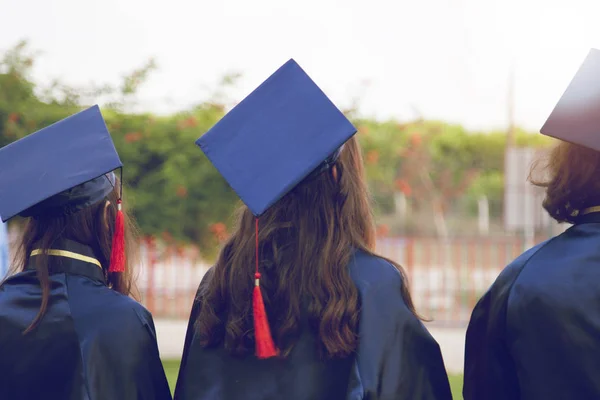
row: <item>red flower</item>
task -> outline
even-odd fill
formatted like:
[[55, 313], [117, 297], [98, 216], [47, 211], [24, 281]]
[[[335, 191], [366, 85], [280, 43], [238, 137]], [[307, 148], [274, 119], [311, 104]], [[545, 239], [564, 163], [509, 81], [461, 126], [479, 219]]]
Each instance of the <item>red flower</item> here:
[[196, 127], [197, 125], [197, 120], [194, 116], [190, 116], [185, 122], [187, 127]]
[[394, 182], [398, 190], [407, 196], [410, 196], [412, 192], [412, 188], [411, 187], [407, 181], [402, 179], [398, 179]]
[[186, 197], [188, 192], [186, 187], [179, 185], [176, 191], [177, 196], [181, 198], [182, 198]]
[[210, 230], [217, 239], [217, 240], [221, 242], [226, 240], [228, 236], [227, 232], [227, 228], [225, 224], [221, 222], [220, 222], [213, 224], [210, 226]]
[[220, 222], [219, 222], [211, 225], [210, 228], [211, 232], [215, 234], [224, 232], [226, 231], [226, 227], [224, 223]]
[[143, 135], [141, 132], [129, 132], [131, 133], [127, 133], [124, 137], [125, 141], [128, 143], [136, 142], [142, 139]]
[[198, 123], [196, 118], [193, 116], [191, 116], [183, 120], [178, 121], [177, 125], [180, 130], [184, 130], [184, 129], [196, 127]]
[[383, 224], [377, 226], [376, 234], [379, 236], [387, 236], [389, 233], [389, 228], [387, 225]]
[[375, 150], [371, 150], [369, 151], [368, 151], [366, 156], [368, 165], [369, 164], [376, 164], [378, 161], [379, 157], [379, 153]]
[[412, 133], [410, 140], [412, 145], [415, 146], [415, 147], [420, 145], [422, 141], [422, 139], [420, 135], [416, 133], [414, 133], [413, 135]]
[[18, 122], [19, 118], [19, 115], [16, 113], [11, 113], [8, 117], [9, 122], [15, 123]]

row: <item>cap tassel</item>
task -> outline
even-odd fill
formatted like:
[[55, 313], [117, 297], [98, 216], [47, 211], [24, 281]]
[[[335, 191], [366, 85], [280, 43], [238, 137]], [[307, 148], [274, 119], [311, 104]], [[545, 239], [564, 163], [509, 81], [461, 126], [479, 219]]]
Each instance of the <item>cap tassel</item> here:
[[258, 220], [258, 217], [255, 222], [256, 230], [256, 259], [255, 286], [253, 292], [253, 313], [255, 333], [256, 356], [261, 359], [271, 358], [280, 354], [273, 341], [265, 308], [262, 293], [260, 287], [260, 273], [258, 272], [259, 264]]
[[119, 199], [117, 203], [118, 210], [117, 212], [115, 224], [115, 229], [113, 237], [109, 271], [111, 273], [125, 272], [125, 265], [126, 261], [125, 248], [124, 221], [124, 216], [122, 210], [121, 199]]

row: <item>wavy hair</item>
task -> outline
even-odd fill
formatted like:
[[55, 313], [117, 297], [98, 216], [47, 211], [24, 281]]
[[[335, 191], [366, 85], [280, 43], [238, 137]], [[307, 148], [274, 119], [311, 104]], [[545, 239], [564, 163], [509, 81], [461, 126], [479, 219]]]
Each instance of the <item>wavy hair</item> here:
[[[273, 337], [283, 357], [289, 355], [300, 335], [301, 320], [307, 321], [318, 340], [321, 357], [346, 357], [356, 349], [360, 301], [357, 289], [350, 276], [348, 266], [356, 248], [372, 254], [375, 244], [375, 232], [371, 206], [365, 178], [361, 151], [356, 138], [352, 138], [344, 147], [336, 164], [335, 174], [330, 170], [305, 180], [265, 212], [260, 218], [259, 229], [261, 285]], [[207, 282], [200, 295], [201, 308], [195, 324], [201, 343], [204, 347], [222, 346], [233, 355], [249, 354], [254, 350], [254, 334], [251, 297], [254, 283], [255, 255], [255, 219], [249, 209], [244, 206], [239, 210], [237, 227], [223, 248]], [[414, 311], [408, 288], [404, 286], [403, 297], [410, 309]], [[402, 267], [394, 263], [402, 274]]]
[[597, 176], [600, 166], [600, 152], [567, 142], [560, 141], [546, 156], [536, 161], [532, 167], [529, 178], [530, 182], [534, 185], [545, 189], [546, 193], [543, 206], [550, 216], [558, 222], [564, 222], [575, 223], [580, 212], [586, 208], [600, 205], [600, 181]]

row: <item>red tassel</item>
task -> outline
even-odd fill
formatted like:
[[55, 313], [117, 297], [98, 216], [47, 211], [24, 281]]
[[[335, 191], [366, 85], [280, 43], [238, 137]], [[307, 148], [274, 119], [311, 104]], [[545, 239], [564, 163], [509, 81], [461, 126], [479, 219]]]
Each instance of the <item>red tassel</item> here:
[[260, 273], [255, 273], [256, 281], [253, 293], [253, 309], [255, 336], [256, 356], [261, 359], [269, 358], [278, 355], [278, 351], [275, 346], [274, 342], [272, 338], [261, 290], [259, 285]]
[[118, 207], [115, 224], [115, 229], [113, 237], [109, 273], [124, 272], [125, 270], [125, 265], [126, 261], [125, 248], [124, 225], [124, 216], [122, 211], [121, 200], [119, 199], [117, 203]]
[[259, 264], [258, 217], [255, 224], [256, 233], [256, 261], [255, 284], [253, 292], [253, 313], [255, 333], [255, 338], [256, 356], [261, 359], [271, 358], [278, 355], [279, 353], [272, 338], [271, 332], [264, 304], [262, 293], [260, 287], [260, 273], [258, 272]]

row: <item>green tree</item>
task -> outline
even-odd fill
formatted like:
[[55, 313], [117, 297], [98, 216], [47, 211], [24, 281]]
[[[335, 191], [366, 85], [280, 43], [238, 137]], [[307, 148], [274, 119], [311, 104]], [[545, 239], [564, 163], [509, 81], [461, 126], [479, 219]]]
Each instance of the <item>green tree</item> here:
[[[107, 124], [125, 167], [126, 204], [135, 216], [143, 234], [165, 236], [181, 242], [193, 242], [199, 245], [205, 254], [214, 252], [216, 243], [224, 238], [234, 209], [239, 200], [194, 142], [223, 116], [232, 103], [227, 93], [241, 75], [237, 73], [227, 74], [202, 103], [181, 112], [160, 117], [149, 114], [137, 114], [129, 112], [136, 101], [136, 94], [157, 67], [157, 63], [151, 59], [124, 77], [120, 85], [113, 86], [104, 84], [73, 87], [57, 81], [46, 87], [37, 84], [30, 75], [37, 55], [25, 42], [20, 42], [0, 56], [0, 147], [7, 144], [101, 100]], [[359, 118], [356, 111], [358, 98], [347, 112], [359, 130], [358, 137], [363, 149], [368, 183], [375, 198], [377, 216], [393, 215], [395, 208], [395, 196], [402, 192], [414, 206], [428, 206], [437, 217], [438, 231], [443, 234], [442, 222], [445, 214], [455, 211], [466, 199], [472, 213], [479, 197], [487, 196], [490, 201], [492, 216], [499, 216], [502, 211], [504, 157], [506, 138], [505, 132], [468, 132], [460, 126], [437, 121], [418, 120], [404, 123]], [[551, 141], [541, 135], [517, 130], [516, 141], [518, 146], [547, 146]]]

